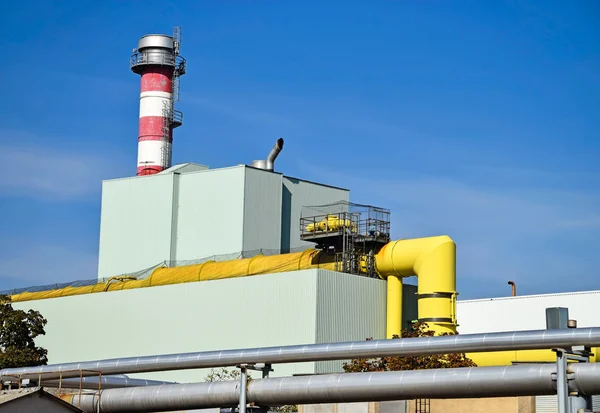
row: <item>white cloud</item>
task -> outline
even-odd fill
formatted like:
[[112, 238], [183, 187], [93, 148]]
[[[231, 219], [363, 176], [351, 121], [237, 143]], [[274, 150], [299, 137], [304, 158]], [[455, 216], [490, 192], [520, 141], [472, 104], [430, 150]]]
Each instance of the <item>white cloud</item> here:
[[19, 196], [33, 198], [41, 198], [55, 200], [68, 200], [85, 198], [92, 194], [99, 193], [101, 186], [101, 180], [114, 177], [116, 170], [115, 158], [108, 154], [104, 155], [70, 151], [65, 150], [61, 151], [46, 145], [12, 145], [0, 144], [0, 163], [4, 171], [0, 176], [0, 194], [7, 196]]

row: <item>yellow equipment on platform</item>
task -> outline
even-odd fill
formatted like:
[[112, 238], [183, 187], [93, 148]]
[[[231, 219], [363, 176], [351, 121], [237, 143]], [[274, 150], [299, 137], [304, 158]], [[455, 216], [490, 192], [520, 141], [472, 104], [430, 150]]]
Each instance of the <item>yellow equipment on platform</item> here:
[[321, 231], [330, 232], [338, 231], [344, 228], [348, 228], [355, 232], [356, 232], [357, 228], [355, 223], [353, 223], [348, 219], [344, 219], [334, 214], [330, 214], [321, 221], [309, 224], [305, 227], [307, 232], [316, 232]]

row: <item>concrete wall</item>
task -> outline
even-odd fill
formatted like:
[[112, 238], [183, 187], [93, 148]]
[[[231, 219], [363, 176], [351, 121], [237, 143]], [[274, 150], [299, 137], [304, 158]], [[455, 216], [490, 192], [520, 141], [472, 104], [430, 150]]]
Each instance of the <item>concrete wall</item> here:
[[281, 221], [282, 232], [281, 239], [281, 250], [286, 251], [293, 250], [298, 248], [314, 246], [314, 244], [306, 242], [300, 240], [300, 221], [302, 206], [322, 205], [340, 201], [349, 201], [349, 191], [345, 189], [329, 186], [302, 180], [295, 178], [284, 176], [283, 179]]
[[546, 329], [546, 316], [545, 309], [551, 307], [565, 307], [569, 309], [569, 318], [578, 320], [578, 327], [595, 327], [600, 325], [600, 312], [589, 310], [593, 308], [600, 308], [600, 291], [581, 292], [511, 297], [458, 301], [457, 306], [457, 316], [459, 324], [458, 331], [463, 334], [536, 329]]
[[[535, 397], [498, 397], [496, 398], [466, 399], [430, 399], [430, 413], [535, 413]], [[409, 402], [408, 411], [414, 411], [415, 400]]]
[[[317, 331], [324, 331], [325, 319], [342, 320], [344, 315], [358, 316], [359, 310], [362, 322], [351, 330], [352, 336], [344, 335], [345, 324], [328, 324], [338, 340], [361, 339], [373, 335], [384, 322], [380, 304], [371, 307], [368, 303], [381, 301], [384, 297], [384, 281], [319, 270], [306, 270], [286, 273], [272, 274], [92, 294], [18, 303], [13, 304], [15, 308], [27, 310], [31, 308], [39, 311], [47, 318], [46, 335], [36, 340], [39, 345], [48, 349], [49, 364], [58, 363], [124, 357], [268, 346], [307, 344], [318, 342]], [[183, 382], [203, 381], [207, 371], [184, 371], [151, 373], [136, 376]], [[317, 371], [316, 363], [275, 365], [275, 376], [313, 373]], [[331, 300], [324, 286], [332, 287], [334, 282], [344, 290]], [[357, 309], [349, 311], [351, 303], [357, 303]], [[331, 301], [324, 304], [318, 300]]]
[[[429, 400], [429, 410], [420, 410], [432, 413], [535, 413], [535, 397], [508, 397], [503, 398], [461, 399], [433, 399]], [[299, 406], [299, 413], [400, 413], [417, 412], [421, 411], [415, 409], [415, 400], [409, 401], [400, 401], [357, 403], [348, 403], [309, 405]]]

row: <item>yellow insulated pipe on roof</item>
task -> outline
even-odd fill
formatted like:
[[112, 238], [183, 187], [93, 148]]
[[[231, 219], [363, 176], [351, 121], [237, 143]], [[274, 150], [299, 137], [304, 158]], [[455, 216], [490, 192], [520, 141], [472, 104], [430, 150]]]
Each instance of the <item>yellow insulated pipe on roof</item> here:
[[[417, 275], [418, 279], [418, 315], [419, 321], [427, 322], [431, 330], [438, 334], [447, 332], [456, 334], [456, 245], [449, 236], [437, 236], [425, 238], [394, 241], [385, 245], [376, 256], [376, 267], [381, 277], [387, 278], [387, 316], [386, 337], [391, 338], [395, 335], [400, 335], [402, 314], [402, 277]], [[516, 351], [473, 353], [465, 354], [479, 366], [497, 366], [531, 362], [556, 362], [556, 354], [550, 350], [524, 350]], [[600, 362], [600, 348], [594, 348], [590, 362]]]
[[201, 281], [205, 281], [262, 274], [275, 273], [308, 269], [319, 268], [331, 270], [335, 269], [334, 256], [322, 253], [317, 250], [310, 249], [302, 252], [269, 256], [259, 255], [249, 258], [218, 262], [210, 261], [200, 264], [168, 268], [164, 267], [158, 268], [147, 278], [139, 280], [128, 280], [122, 279], [123, 282], [111, 283], [116, 277], [112, 277], [105, 283], [100, 283], [90, 286], [72, 287], [36, 292], [25, 292], [10, 296], [13, 302], [37, 300], [110, 291], [114, 291], [183, 283]]
[[451, 238], [445, 235], [432, 237], [394, 241], [385, 245], [375, 257], [376, 268], [381, 277], [388, 280], [388, 298], [386, 336], [390, 338], [401, 334], [402, 306], [401, 298], [402, 294], [402, 287], [401, 278], [417, 275], [418, 279], [418, 315], [419, 321], [426, 322], [436, 334], [447, 332], [456, 334], [456, 246]]

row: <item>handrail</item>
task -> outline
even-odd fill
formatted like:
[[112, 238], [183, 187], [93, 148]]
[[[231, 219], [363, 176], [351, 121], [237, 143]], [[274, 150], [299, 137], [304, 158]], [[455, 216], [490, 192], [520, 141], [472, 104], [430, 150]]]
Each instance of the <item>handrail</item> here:
[[186, 59], [179, 55], [174, 56], [172, 51], [158, 50], [154, 50], [150, 53], [146, 53], [136, 52], [131, 55], [130, 60], [130, 68], [140, 65], [148, 65], [152, 64], [170, 66], [174, 66], [180, 75], [181, 74], [185, 73]]

